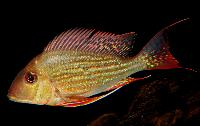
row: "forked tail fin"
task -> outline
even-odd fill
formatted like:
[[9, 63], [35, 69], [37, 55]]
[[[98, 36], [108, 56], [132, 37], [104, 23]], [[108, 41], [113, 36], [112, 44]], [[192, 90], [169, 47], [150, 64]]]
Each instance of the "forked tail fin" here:
[[189, 19], [187, 18], [188, 19], [184, 19], [172, 24], [172, 25], [169, 26], [164, 28], [155, 35], [144, 47], [138, 55], [138, 60], [145, 65], [145, 69], [165, 69], [178, 68], [180, 67], [179, 63], [173, 56], [170, 52], [169, 49], [168, 40], [167, 35], [166, 35], [168, 31], [176, 25]]

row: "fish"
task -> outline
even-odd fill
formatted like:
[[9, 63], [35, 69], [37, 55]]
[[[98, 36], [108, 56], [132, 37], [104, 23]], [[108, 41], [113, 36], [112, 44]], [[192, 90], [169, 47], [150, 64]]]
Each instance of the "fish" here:
[[108, 32], [99, 31], [94, 29], [78, 28], [73, 28], [66, 31], [57, 36], [44, 48], [43, 52], [35, 57], [19, 72], [13, 81], [8, 91], [8, 98], [12, 101], [22, 103], [26, 103], [40, 105], [71, 107], [75, 107], [87, 105], [95, 102], [115, 92], [124, 86], [133, 82], [148, 78], [152, 75], [138, 78], [130, 77], [134, 73], [145, 70], [164, 69], [172, 69], [181, 67], [179, 62], [174, 57], [171, 53], [166, 33], [178, 24], [187, 20], [186, 18], [164, 28], [157, 33], [149, 41], [135, 56], [131, 56], [131, 50], [133, 50], [137, 35], [135, 32], [131, 32], [122, 34], [116, 34]]

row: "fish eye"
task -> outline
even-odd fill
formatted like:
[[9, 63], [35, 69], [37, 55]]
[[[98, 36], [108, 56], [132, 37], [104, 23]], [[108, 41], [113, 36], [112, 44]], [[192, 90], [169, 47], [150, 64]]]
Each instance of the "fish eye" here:
[[27, 72], [27, 74], [26, 72], [24, 77], [26, 82], [32, 84], [37, 81], [37, 75], [35, 73], [31, 72]]

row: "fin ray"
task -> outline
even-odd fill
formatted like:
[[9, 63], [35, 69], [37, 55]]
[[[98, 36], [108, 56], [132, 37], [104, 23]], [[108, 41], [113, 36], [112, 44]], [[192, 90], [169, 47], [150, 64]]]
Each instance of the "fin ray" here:
[[69, 50], [77, 52], [78, 51], [93, 53], [98, 54], [103, 54], [108, 55], [106, 54], [113, 55], [123, 57], [127, 56], [131, 50], [135, 41], [135, 36], [137, 35], [133, 32], [128, 33], [120, 35], [115, 34], [108, 32], [95, 31], [95, 29], [94, 29], [74, 28], [76, 29], [70, 29], [56, 37], [50, 42], [44, 50], [45, 52], [54, 51], [60, 51]]
[[168, 38], [167, 33], [177, 25], [188, 20], [189, 19], [183, 19], [168, 26], [159, 31], [144, 47], [140, 52], [138, 55], [139, 61], [144, 64], [146, 69], [167, 69], [176, 68], [180, 68], [180, 64], [179, 63], [171, 53], [170, 50]]
[[85, 97], [80, 99], [81, 100], [77, 99], [75, 100], [77, 101], [69, 102], [65, 102], [58, 104], [59, 106], [70, 107], [75, 107], [87, 105], [95, 102], [113, 93], [121, 88], [123, 86], [119, 87], [112, 91], [104, 95], [100, 96], [98, 96], [90, 98]]

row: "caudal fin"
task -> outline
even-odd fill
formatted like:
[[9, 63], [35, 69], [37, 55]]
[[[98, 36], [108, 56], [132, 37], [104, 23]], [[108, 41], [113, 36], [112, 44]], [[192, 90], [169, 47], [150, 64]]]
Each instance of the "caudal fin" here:
[[166, 69], [179, 68], [180, 66], [178, 61], [174, 58], [169, 49], [167, 34], [168, 31], [172, 29], [172, 28], [178, 24], [187, 20], [189, 19], [184, 19], [182, 20], [177, 22], [169, 26], [164, 28], [155, 35], [144, 47], [141, 51], [138, 56], [138, 60], [142, 62], [140, 63], [144, 63], [146, 69]]

